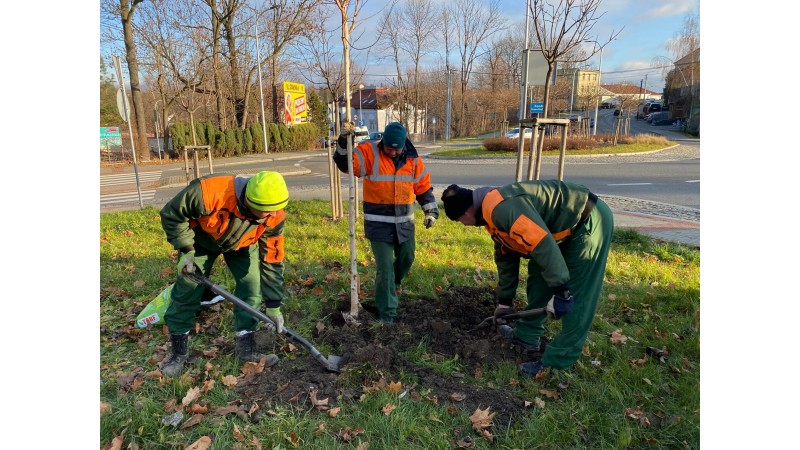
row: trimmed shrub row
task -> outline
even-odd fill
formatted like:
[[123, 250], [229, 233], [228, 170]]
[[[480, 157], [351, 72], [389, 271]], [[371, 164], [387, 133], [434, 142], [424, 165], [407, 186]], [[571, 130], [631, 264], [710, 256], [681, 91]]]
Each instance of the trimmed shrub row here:
[[[264, 152], [264, 134], [260, 123], [256, 123], [246, 129], [234, 128], [219, 130], [209, 121], [204, 122], [194, 121], [197, 145], [207, 145], [211, 146], [213, 157], [239, 156], [245, 154]], [[315, 124], [311, 123], [296, 124], [291, 127], [281, 124], [268, 123], [267, 127], [268, 131], [268, 143], [270, 152], [287, 152], [312, 149], [315, 145], [320, 133]], [[173, 146], [176, 151], [181, 150], [186, 146], [193, 145], [192, 131], [189, 123], [178, 122], [171, 125], [170, 130]]]

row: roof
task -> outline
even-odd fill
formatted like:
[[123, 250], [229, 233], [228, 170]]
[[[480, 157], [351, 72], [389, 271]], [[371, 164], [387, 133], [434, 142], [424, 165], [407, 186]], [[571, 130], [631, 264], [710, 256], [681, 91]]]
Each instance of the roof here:
[[601, 87], [611, 93], [611, 95], [639, 95], [643, 93], [647, 95], [654, 96], [660, 96], [662, 93], [655, 92], [647, 89], [643, 89], [639, 86], [632, 84], [626, 84], [621, 84], [601, 85]]

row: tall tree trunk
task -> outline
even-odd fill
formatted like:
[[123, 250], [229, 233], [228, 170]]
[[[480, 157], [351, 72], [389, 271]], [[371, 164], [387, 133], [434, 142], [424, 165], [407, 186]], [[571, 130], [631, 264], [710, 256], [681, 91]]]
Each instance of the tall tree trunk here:
[[217, 126], [220, 130], [224, 130], [227, 126], [225, 111], [225, 99], [222, 93], [222, 85], [219, 71], [220, 47], [219, 41], [220, 37], [220, 23], [216, 13], [216, 0], [208, 0], [212, 10], [211, 18], [212, 26], [212, 52], [213, 78], [217, 107]]
[[229, 61], [231, 80], [232, 94], [236, 126], [244, 129], [246, 101], [243, 92], [241, 74], [238, 64], [238, 51], [235, 38], [233, 25], [234, 15], [232, 14], [225, 18], [223, 22], [229, 51]]
[[123, 32], [123, 37], [126, 54], [126, 60], [128, 67], [133, 107], [132, 125], [135, 132], [136, 146], [137, 155], [140, 161], [150, 161], [150, 149], [147, 141], [146, 128], [146, 115], [138, 75], [138, 60], [133, 32], [132, 18], [137, 5], [144, 0], [133, 0], [132, 3], [127, 0], [120, 0], [120, 8], [119, 10]]

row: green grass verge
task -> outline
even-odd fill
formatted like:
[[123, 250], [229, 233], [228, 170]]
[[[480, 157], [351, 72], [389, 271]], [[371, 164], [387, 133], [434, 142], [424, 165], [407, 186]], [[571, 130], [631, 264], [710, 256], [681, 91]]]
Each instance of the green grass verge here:
[[[167, 401], [180, 401], [198, 381], [186, 376], [173, 380], [144, 376], [156, 368], [150, 359], [167, 340], [160, 328], [131, 332], [136, 313], [175, 278], [174, 252], [165, 240], [156, 209], [100, 214], [101, 279], [100, 300], [100, 396], [105, 408], [100, 420], [100, 440], [103, 447], [120, 435], [126, 448], [184, 448], [204, 436], [214, 436], [213, 448], [351, 448], [369, 442], [369, 449], [449, 449], [464, 435], [473, 434], [475, 448], [617, 449], [634, 448], [699, 448], [700, 421], [699, 250], [678, 244], [656, 242], [633, 231], [616, 232], [607, 267], [606, 282], [597, 313], [582, 356], [573, 371], [557, 371], [540, 381], [521, 378], [512, 362], [483, 367], [481, 380], [468, 377], [466, 382], [503, 384], [528, 401], [543, 400], [544, 406], [530, 406], [528, 414], [512, 424], [496, 423], [489, 430], [498, 442], [489, 445], [470, 427], [469, 412], [455, 412], [429, 402], [403, 399], [385, 390], [372, 393], [359, 402], [343, 403], [337, 416], [281, 405], [261, 404], [266, 412], [256, 424], [233, 415], [214, 417], [211, 413], [197, 425], [183, 429], [162, 424]], [[289, 202], [286, 232], [286, 285], [292, 295], [283, 308], [292, 329], [308, 336], [322, 311], [321, 300], [350, 292], [347, 270], [331, 271], [334, 262], [349, 268], [348, 221], [329, 221], [330, 203], [316, 200]], [[418, 226], [416, 262], [404, 285], [408, 296], [434, 297], [449, 285], [494, 286], [496, 279], [491, 240], [484, 230], [441, 219], [430, 231]], [[223, 375], [238, 375], [238, 365], [228, 355], [207, 358], [217, 376], [215, 387], [201, 396], [211, 409], [223, 406], [239, 396], [220, 381]], [[358, 266], [364, 292], [370, 292], [375, 278], [371, 252], [360, 220], [357, 229]], [[404, 356], [446, 374], [460, 368], [458, 357], [442, 361], [431, 359], [424, 342]], [[232, 290], [233, 280], [220, 260], [211, 278]], [[232, 315], [227, 309], [217, 326], [232, 343]], [[364, 429], [347, 444], [337, 435], [346, 427]], [[650, 355], [644, 363], [646, 346], [666, 350], [667, 356], [663, 362]], [[202, 332], [192, 337], [192, 348], [203, 349], [212, 345]], [[304, 285], [307, 279], [326, 280], [323, 294]], [[121, 381], [136, 373], [142, 383], [134, 390]], [[567, 386], [555, 400], [541, 390], [557, 390], [556, 385]], [[614, 331], [628, 338], [625, 343], [612, 343]], [[398, 406], [387, 416], [380, 411], [388, 402]], [[549, 334], [558, 332], [559, 322], [549, 322]], [[405, 374], [385, 374], [388, 380], [402, 380]], [[523, 281], [516, 297], [524, 302]], [[138, 339], [126, 339], [126, 333], [141, 333]], [[512, 377], [519, 383], [507, 386]]]

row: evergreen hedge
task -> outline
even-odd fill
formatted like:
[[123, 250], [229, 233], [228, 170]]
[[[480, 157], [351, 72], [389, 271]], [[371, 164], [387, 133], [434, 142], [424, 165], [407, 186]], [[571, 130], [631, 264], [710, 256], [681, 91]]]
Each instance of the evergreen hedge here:
[[[195, 135], [197, 139], [197, 145], [207, 145], [211, 146], [213, 157], [219, 157], [234, 156], [264, 152], [263, 131], [261, 125], [256, 123], [245, 129], [231, 128], [220, 130], [210, 121], [202, 122], [195, 120]], [[320, 132], [316, 124], [312, 123], [297, 124], [289, 127], [283, 124], [277, 124], [269, 123], [267, 127], [270, 153], [287, 152], [314, 149]], [[184, 147], [193, 145], [191, 127], [188, 123], [176, 122], [169, 127], [173, 142], [174, 151], [182, 151]]]

